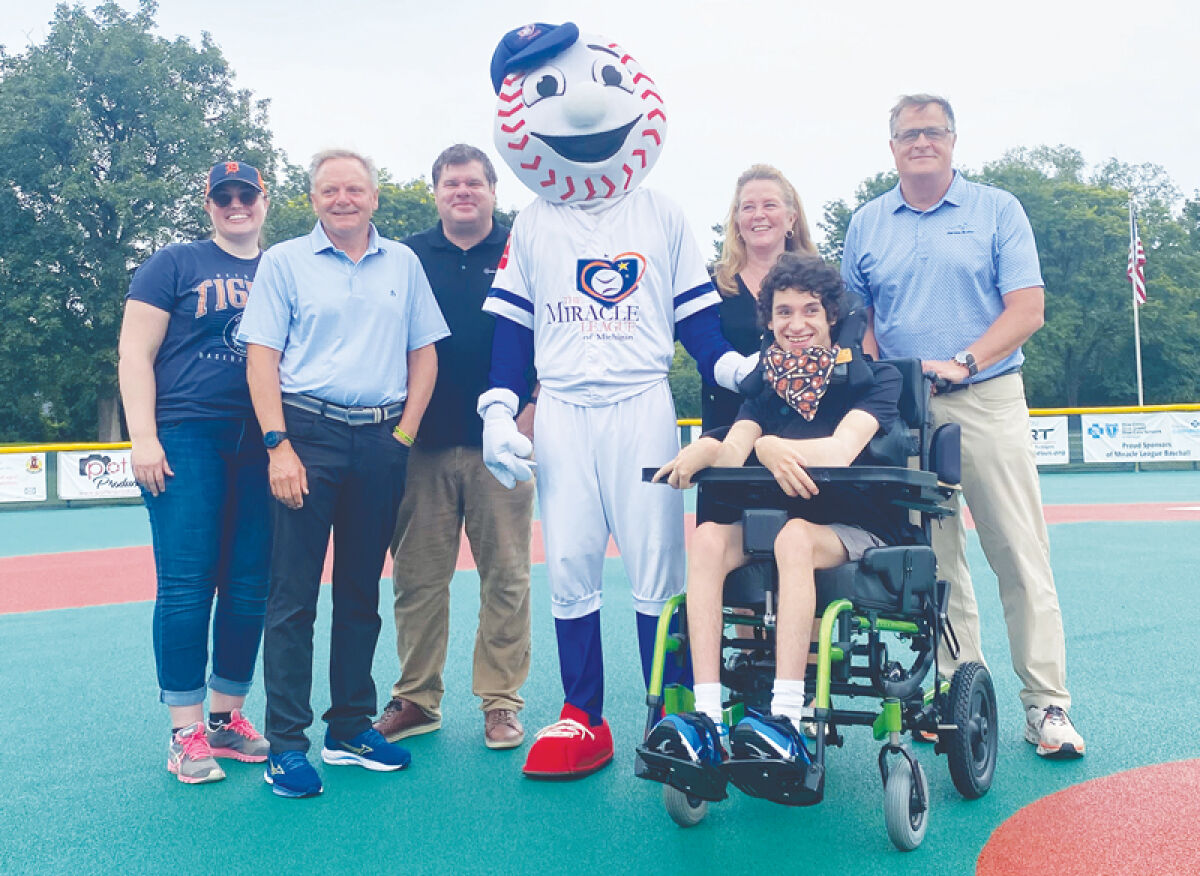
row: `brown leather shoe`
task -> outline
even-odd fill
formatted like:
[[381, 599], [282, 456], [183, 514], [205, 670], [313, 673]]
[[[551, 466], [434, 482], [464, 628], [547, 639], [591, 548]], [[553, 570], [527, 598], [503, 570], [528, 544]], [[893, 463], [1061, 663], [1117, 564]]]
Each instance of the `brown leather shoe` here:
[[510, 709], [498, 708], [485, 711], [485, 744], [490, 749], [510, 749], [520, 746], [524, 739], [524, 729], [515, 712]]
[[374, 729], [384, 736], [389, 743], [408, 737], [433, 732], [441, 728], [441, 719], [429, 716], [421, 707], [406, 699], [394, 698], [387, 704], [380, 717], [373, 725]]

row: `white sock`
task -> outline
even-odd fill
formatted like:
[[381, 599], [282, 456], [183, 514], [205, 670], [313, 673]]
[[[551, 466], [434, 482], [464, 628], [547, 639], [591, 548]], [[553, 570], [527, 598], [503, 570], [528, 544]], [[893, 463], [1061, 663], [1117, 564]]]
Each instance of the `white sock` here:
[[777, 678], [774, 683], [771, 710], [772, 714], [786, 716], [799, 730], [802, 719], [802, 713], [805, 703], [805, 683], [803, 679], [798, 680]]
[[719, 724], [723, 721], [722, 706], [722, 686], [720, 682], [712, 683], [695, 683], [693, 689], [695, 704], [695, 709]]

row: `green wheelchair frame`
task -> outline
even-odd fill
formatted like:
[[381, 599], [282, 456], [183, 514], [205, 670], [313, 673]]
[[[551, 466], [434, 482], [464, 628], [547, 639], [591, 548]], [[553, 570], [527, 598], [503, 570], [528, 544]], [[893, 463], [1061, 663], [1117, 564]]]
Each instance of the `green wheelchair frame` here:
[[[720, 773], [749, 794], [791, 806], [813, 805], [823, 800], [827, 749], [843, 745], [840, 726], [868, 725], [882, 745], [877, 762], [884, 787], [884, 816], [889, 837], [900, 850], [913, 850], [923, 841], [930, 799], [925, 773], [904, 735], [936, 737], [934, 753], [947, 755], [952, 781], [963, 798], [974, 799], [988, 793], [994, 773], [998, 745], [995, 696], [987, 669], [979, 663], [961, 663], [950, 680], [922, 688], [931, 668], [936, 671], [938, 643], [944, 639], [953, 655], [958, 647], [946, 618], [949, 583], [937, 579], [935, 559], [928, 543], [931, 522], [953, 513], [948, 503], [957, 491], [957, 431], [934, 437], [928, 426], [928, 385], [916, 361], [895, 362], [906, 379], [901, 412], [907, 447], [921, 467], [865, 466], [808, 470], [818, 484], [855, 482], [879, 499], [917, 513], [924, 543], [870, 549], [859, 562], [817, 572], [818, 633], [808, 674], [813, 703], [804, 716], [813, 737], [810, 763], [732, 759], [723, 762]], [[775, 537], [787, 519], [786, 499], [765, 468], [703, 470], [693, 478], [743, 507], [745, 549], [754, 560], [726, 580], [722, 630], [723, 683], [731, 692], [724, 706], [724, 722], [732, 728], [750, 708], [766, 713], [774, 671], [773, 561], [768, 560]], [[662, 783], [666, 812], [681, 826], [697, 825], [706, 815], [708, 803], [726, 797], [724, 782], [713, 773], [649, 750], [638, 745], [635, 774]], [[683, 665], [687, 651], [686, 594], [669, 599], [659, 619], [648, 693], [644, 739], [662, 715], [694, 710], [692, 691], [679, 684], [663, 685], [668, 659]], [[834, 707], [834, 696], [879, 698], [878, 710]], [[907, 642], [914, 655], [910, 661], [893, 659], [888, 649]], [[952, 464], [939, 470], [937, 448], [951, 446]], [[752, 629], [753, 639], [725, 635], [730, 626]]]

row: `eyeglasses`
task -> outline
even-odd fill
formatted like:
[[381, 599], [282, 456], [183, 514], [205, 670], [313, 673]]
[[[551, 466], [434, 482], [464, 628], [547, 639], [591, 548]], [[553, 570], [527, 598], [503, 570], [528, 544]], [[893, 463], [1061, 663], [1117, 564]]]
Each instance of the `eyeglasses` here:
[[256, 203], [261, 192], [251, 188], [232, 190], [222, 186], [208, 196], [217, 207], [224, 208], [228, 207], [236, 197], [242, 206], [250, 207]]
[[895, 141], [908, 144], [915, 143], [923, 134], [929, 142], [941, 142], [954, 133], [949, 127], [925, 127], [902, 130], [892, 135]]

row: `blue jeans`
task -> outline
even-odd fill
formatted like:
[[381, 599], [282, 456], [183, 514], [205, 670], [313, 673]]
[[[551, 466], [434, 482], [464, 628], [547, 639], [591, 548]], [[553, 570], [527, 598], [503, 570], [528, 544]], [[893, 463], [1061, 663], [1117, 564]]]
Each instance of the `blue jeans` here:
[[215, 594], [217, 607], [212, 618], [212, 672], [206, 686], [224, 694], [243, 697], [249, 690], [261, 638], [266, 603], [271, 543], [270, 500], [266, 453], [254, 419], [196, 419], [160, 424], [157, 435], [174, 474], [166, 480], [165, 490], [155, 497], [142, 490], [149, 514], [157, 573], [157, 592], [153, 620], [153, 639], [161, 701], [172, 706], [195, 705], [205, 700], [210, 615]]

